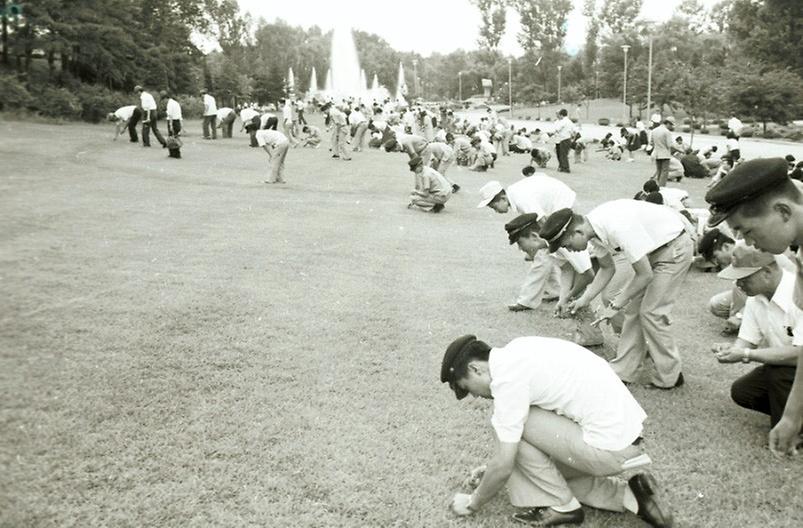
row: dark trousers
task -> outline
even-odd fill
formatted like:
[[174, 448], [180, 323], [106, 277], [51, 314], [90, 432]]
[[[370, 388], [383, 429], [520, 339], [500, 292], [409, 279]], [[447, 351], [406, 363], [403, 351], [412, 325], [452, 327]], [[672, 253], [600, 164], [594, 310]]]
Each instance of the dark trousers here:
[[304, 116], [304, 114], [303, 110], [299, 110], [298, 113], [298, 123], [301, 125], [306, 125], [308, 124]]
[[559, 142], [556, 146], [556, 152], [558, 160], [558, 170], [562, 172], [570, 172], [569, 159], [568, 154], [570, 149], [571, 141], [570, 139], [566, 139]]
[[143, 146], [150, 147], [150, 131], [153, 131], [154, 135], [161, 145], [165, 146], [165, 141], [157, 127], [157, 110], [150, 110], [148, 111], [144, 111], [143, 116], [142, 134], [143, 138]]
[[771, 426], [775, 426], [781, 418], [794, 380], [796, 368], [789, 366], [762, 365], [736, 380], [731, 386], [731, 396], [734, 402], [743, 407], [769, 415]]
[[203, 118], [203, 137], [207, 139], [210, 138], [210, 124], [211, 126], [211, 138], [216, 140], [217, 136], [216, 130], [217, 120], [217, 115], [205, 115]]
[[255, 116], [245, 127], [246, 132], [250, 135], [250, 147], [259, 147], [255, 136], [256, 132], [259, 128], [261, 121], [260, 116]]
[[667, 183], [669, 171], [669, 164], [670, 160], [668, 158], [664, 159], [655, 159], [656, 167], [656, 173], [654, 177], [657, 181], [660, 187], [664, 187]]
[[138, 124], [142, 116], [142, 110], [138, 107], [136, 107], [133, 112], [127, 126], [130, 138], [130, 142], [138, 142], [137, 124]]
[[168, 134], [171, 136], [178, 136], [182, 129], [181, 120], [168, 120]]

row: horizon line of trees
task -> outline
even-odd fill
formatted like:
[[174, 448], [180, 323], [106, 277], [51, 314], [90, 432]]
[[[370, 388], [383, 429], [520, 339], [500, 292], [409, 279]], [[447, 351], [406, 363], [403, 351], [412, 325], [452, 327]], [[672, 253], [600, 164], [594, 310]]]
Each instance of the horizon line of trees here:
[[[589, 22], [584, 47], [572, 57], [564, 49], [567, 19], [573, 6], [571, 0], [470, 0], [481, 13], [478, 49], [427, 56], [394, 50], [382, 37], [362, 31], [353, 32], [360, 62], [369, 80], [375, 75], [394, 94], [399, 63], [404, 64], [409, 97], [430, 100], [458, 99], [461, 84], [463, 98], [482, 92], [481, 78], [493, 79], [496, 92], [506, 101], [509, 66], [512, 74], [512, 90], [517, 103], [556, 102], [560, 66], [560, 101], [571, 103], [601, 97], [622, 98], [625, 64], [622, 46], [627, 46], [627, 102], [633, 115], [641, 115], [646, 107], [649, 47], [652, 42], [651, 98], [654, 108], [682, 109], [695, 120], [732, 112], [762, 122], [785, 123], [803, 113], [803, 3], [798, 0], [725, 0], [707, 12], [698, 0], [683, 0], [670, 20], [659, 24], [639, 20], [643, 0], [585, 0], [583, 12]], [[0, 64], [0, 108], [26, 107], [51, 115], [69, 115], [95, 121], [102, 112], [86, 110], [128, 99], [135, 84], [176, 94], [194, 94], [206, 87], [226, 104], [247, 100], [264, 104], [288, 95], [286, 76], [290, 67], [295, 73], [297, 92], [306, 92], [313, 66], [322, 83], [328, 70], [331, 32], [291, 26], [283, 21], [254, 21], [232, 0], [41, 0], [32, 3], [16, 1], [24, 10], [20, 17], [4, 18]], [[498, 48], [510, 13], [517, 14], [522, 24], [517, 39], [525, 53], [520, 58], [505, 57]], [[218, 42], [219, 50], [204, 55], [198, 47], [199, 38]], [[412, 79], [414, 59], [418, 78]]]

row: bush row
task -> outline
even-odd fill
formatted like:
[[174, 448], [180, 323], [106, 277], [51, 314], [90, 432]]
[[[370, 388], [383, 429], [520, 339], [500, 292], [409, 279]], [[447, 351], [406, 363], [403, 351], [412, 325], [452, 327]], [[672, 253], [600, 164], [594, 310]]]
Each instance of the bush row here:
[[[27, 86], [15, 76], [0, 74], [0, 110], [26, 110], [36, 112], [47, 117], [75, 120], [79, 119], [93, 123], [104, 121], [106, 115], [125, 105], [138, 104], [139, 100], [137, 95], [112, 91], [96, 85], [78, 85], [73, 89], [57, 87], [51, 85]], [[183, 119], [201, 118], [204, 104], [199, 96], [177, 96], [177, 101], [181, 104]], [[160, 116], [164, 118], [164, 107], [160, 104]], [[158, 102], [159, 93], [152, 93]]]

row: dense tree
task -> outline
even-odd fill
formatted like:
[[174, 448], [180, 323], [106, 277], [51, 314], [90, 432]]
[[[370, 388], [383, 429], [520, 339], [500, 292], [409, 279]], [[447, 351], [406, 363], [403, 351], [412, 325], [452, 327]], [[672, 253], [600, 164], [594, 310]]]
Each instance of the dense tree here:
[[738, 115], [751, 116], [763, 123], [763, 130], [766, 134], [766, 124], [770, 121], [785, 124], [800, 114], [803, 100], [803, 79], [791, 72], [783, 70], [772, 70], [762, 71], [747, 67], [736, 73], [728, 88], [728, 98], [733, 112]]
[[642, 6], [643, 0], [604, 0], [602, 6], [598, 13], [599, 21], [608, 34], [618, 35], [633, 30], [635, 26], [635, 21], [639, 14]]
[[506, 25], [506, 0], [470, 0], [480, 11], [482, 22], [479, 31], [479, 36], [478, 43], [481, 47], [489, 49], [496, 49], [505, 31]]
[[567, 28], [567, 18], [573, 7], [571, 0], [513, 0], [513, 5], [520, 15], [521, 29], [517, 40], [524, 50], [529, 51], [539, 50], [548, 51], [555, 51], [560, 49], [565, 39]]
[[803, 3], [799, 0], [731, 0], [727, 13], [727, 27], [734, 40], [745, 55], [767, 64], [772, 64], [782, 69], [788, 67], [803, 77], [803, 39], [800, 34], [803, 30]]

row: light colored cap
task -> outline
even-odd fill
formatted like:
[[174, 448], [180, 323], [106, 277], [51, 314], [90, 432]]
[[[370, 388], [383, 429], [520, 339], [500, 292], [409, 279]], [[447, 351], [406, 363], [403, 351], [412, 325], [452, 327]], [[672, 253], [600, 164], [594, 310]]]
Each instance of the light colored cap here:
[[654, 115], [653, 113], [650, 119], [652, 123], [659, 123], [661, 122], [661, 118], [660, 114], [656, 113]]
[[719, 272], [718, 277], [730, 280], [738, 280], [749, 276], [760, 270], [764, 267], [776, 261], [774, 255], [746, 245], [737, 245], [733, 252], [731, 265]]
[[482, 208], [487, 206], [498, 194], [504, 190], [499, 181], [492, 180], [485, 184], [480, 190], [480, 194], [482, 197], [482, 199], [477, 206], [477, 208]]

